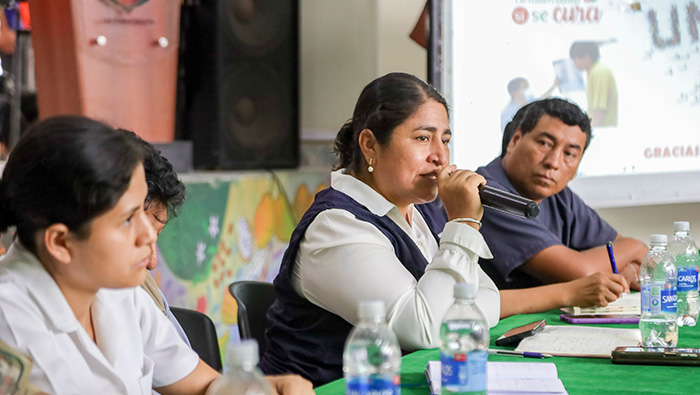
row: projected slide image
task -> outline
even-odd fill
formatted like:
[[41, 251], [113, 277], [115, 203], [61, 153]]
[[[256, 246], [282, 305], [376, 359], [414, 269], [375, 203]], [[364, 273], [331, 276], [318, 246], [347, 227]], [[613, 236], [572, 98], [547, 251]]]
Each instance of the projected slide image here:
[[582, 75], [579, 70], [575, 68], [574, 62], [570, 59], [561, 59], [553, 61], [553, 65], [558, 82], [557, 87], [561, 93], [565, 93], [581, 91], [585, 91], [586, 87]]
[[700, 9], [700, 0], [631, 1], [622, 0], [504, 0], [500, 1], [453, 1], [452, 20], [453, 29], [452, 80], [454, 156], [459, 166], [472, 169], [486, 164], [500, 154], [504, 122], [522, 105], [542, 97], [563, 97], [575, 102], [592, 118], [594, 137], [579, 169], [579, 177], [690, 171], [700, 169]]

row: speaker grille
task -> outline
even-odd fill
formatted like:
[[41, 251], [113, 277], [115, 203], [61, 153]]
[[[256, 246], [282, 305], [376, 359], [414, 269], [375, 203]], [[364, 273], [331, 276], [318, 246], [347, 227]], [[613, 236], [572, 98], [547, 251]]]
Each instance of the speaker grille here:
[[267, 55], [272, 51], [278, 50], [280, 43], [288, 40], [293, 15], [292, 2], [279, 0], [228, 0], [221, 2], [225, 8], [225, 22], [227, 37], [233, 49], [252, 57], [258, 57]]
[[232, 70], [227, 76], [224, 86], [222, 103], [227, 107], [223, 110], [225, 122], [224, 128], [228, 142], [231, 146], [245, 150], [278, 150], [281, 143], [285, 143], [287, 133], [295, 127], [292, 115], [294, 111], [289, 100], [292, 88], [289, 83], [273, 69], [264, 65], [257, 65], [253, 63], [248, 63]]
[[195, 168], [225, 169], [285, 168], [298, 166], [299, 149], [298, 132], [298, 34], [297, 30], [298, 8], [297, 0], [202, 0], [182, 14], [189, 18], [184, 35], [185, 48], [183, 52], [184, 84], [183, 135], [193, 140], [194, 162]]

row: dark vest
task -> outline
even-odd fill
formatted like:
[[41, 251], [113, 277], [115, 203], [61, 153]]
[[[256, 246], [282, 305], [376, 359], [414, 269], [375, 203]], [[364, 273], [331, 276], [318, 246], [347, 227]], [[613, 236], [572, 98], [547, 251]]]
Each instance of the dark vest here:
[[[317, 194], [314, 202], [303, 216], [292, 235], [289, 246], [284, 255], [279, 272], [274, 282], [278, 297], [267, 313], [269, 324], [266, 334], [266, 349], [259, 367], [267, 374], [296, 373], [312, 381], [315, 387], [342, 378], [342, 355], [345, 341], [353, 326], [339, 316], [315, 305], [297, 294], [292, 285], [292, 272], [301, 242], [308, 227], [320, 212], [330, 209], [342, 209], [351, 213], [358, 219], [373, 224], [389, 239], [394, 248], [397, 257], [408, 271], [418, 280], [423, 274], [428, 263], [414, 242], [402, 229], [386, 216], [376, 216], [366, 208], [344, 193], [329, 188]], [[442, 231], [447, 220], [445, 212], [439, 202], [416, 206], [428, 225], [435, 238], [439, 242], [438, 232]]]

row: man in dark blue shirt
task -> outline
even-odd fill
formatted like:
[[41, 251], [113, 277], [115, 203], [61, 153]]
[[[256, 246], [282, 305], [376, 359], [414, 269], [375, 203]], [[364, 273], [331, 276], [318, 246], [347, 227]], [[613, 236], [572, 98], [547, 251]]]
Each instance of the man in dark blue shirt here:
[[612, 241], [619, 270], [633, 289], [639, 289], [635, 281], [641, 260], [647, 251], [647, 245], [635, 239], [622, 237], [566, 186], [576, 174], [578, 166], [591, 138], [590, 119], [576, 105], [562, 99], [546, 99], [531, 103], [520, 110], [513, 121], [514, 133], [501, 156], [476, 171], [487, 179], [488, 185], [532, 199], [540, 204], [540, 215], [532, 220], [523, 219], [488, 208], [483, 215], [481, 232], [495, 257], [491, 260], [479, 260], [482, 267], [500, 288], [523, 288], [578, 279], [600, 271], [610, 272], [611, 268], [604, 243]]

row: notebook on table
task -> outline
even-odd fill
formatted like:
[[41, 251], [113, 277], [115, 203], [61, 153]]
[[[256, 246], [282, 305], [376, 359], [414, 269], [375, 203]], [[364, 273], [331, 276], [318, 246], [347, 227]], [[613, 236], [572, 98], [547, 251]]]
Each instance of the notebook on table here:
[[553, 325], [546, 327], [536, 335], [523, 339], [515, 350], [521, 352], [534, 352], [545, 353], [557, 356], [584, 357], [610, 358], [613, 350], [620, 346], [637, 347], [641, 342], [641, 334], [639, 328], [625, 329], [614, 328]]
[[619, 298], [605, 307], [577, 307], [579, 306], [561, 308], [561, 310], [567, 313], [575, 315], [635, 315], [639, 316], [641, 313], [641, 293], [637, 292], [629, 294], [624, 294]]
[[[531, 362], [487, 362], [487, 387], [489, 395], [524, 394], [566, 395], [567, 393], [558, 375], [555, 363]], [[431, 389], [431, 395], [441, 394], [441, 361], [429, 361], [425, 373]]]

